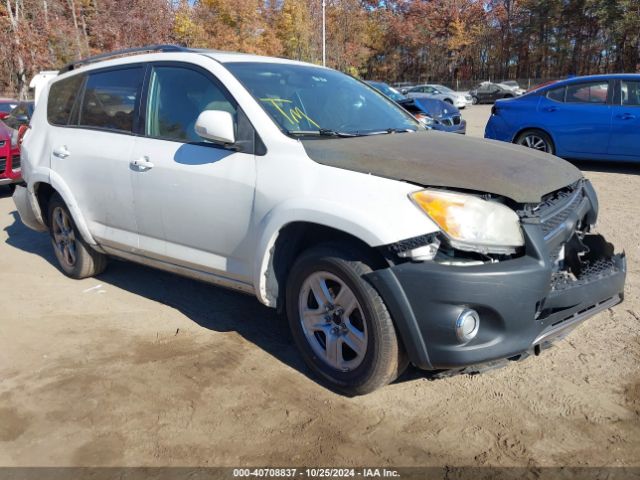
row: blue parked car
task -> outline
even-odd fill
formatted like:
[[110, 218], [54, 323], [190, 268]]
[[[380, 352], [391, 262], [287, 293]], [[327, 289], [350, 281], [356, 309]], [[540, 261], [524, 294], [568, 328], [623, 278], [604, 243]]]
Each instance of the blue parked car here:
[[454, 106], [439, 99], [423, 97], [411, 98], [397, 102], [414, 115], [418, 115], [422, 112], [432, 118], [433, 122], [430, 126], [433, 130], [446, 131], [446, 132], [464, 134], [466, 133], [466, 122], [462, 117], [460, 111]]
[[640, 161], [640, 74], [614, 74], [570, 78], [548, 85], [517, 98], [497, 101], [485, 129], [485, 138], [515, 143], [570, 159], [583, 159], [633, 161]]
[[402, 94], [385, 83], [374, 81], [367, 81], [368, 84], [378, 90], [403, 107], [420, 120], [431, 129], [456, 133], [466, 134], [466, 121], [462, 119], [460, 112], [457, 108], [450, 104], [439, 99], [422, 97], [418, 98], [410, 98]]

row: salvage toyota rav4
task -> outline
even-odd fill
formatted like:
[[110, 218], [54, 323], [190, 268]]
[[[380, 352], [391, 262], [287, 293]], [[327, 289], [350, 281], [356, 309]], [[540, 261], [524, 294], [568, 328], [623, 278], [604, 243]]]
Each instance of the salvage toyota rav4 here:
[[61, 270], [73, 279], [100, 274], [111, 255], [254, 294], [263, 304], [286, 311], [293, 338], [308, 365], [332, 387], [350, 394], [364, 394], [393, 381], [411, 363], [422, 369], [472, 372], [492, 361], [521, 358], [538, 351], [588, 317], [621, 301], [626, 273], [625, 257], [592, 230], [599, 207], [594, 189], [575, 167], [559, 158], [518, 146], [427, 131], [408, 113], [365, 83], [333, 70], [294, 61], [166, 46], [157, 46], [87, 59], [63, 68], [42, 94], [23, 144], [23, 175], [27, 186], [16, 189], [14, 199], [23, 222], [33, 229], [49, 232]]

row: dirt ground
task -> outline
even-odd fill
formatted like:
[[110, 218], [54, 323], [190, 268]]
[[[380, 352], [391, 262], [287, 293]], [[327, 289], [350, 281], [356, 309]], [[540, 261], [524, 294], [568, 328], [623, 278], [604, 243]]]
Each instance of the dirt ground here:
[[[629, 256], [629, 268], [625, 302], [592, 318], [556, 346], [537, 357], [480, 375], [430, 381], [414, 369], [394, 384], [365, 397], [345, 398], [325, 389], [312, 378], [298, 356], [283, 321], [251, 297], [117, 260], [98, 278], [74, 282], [57, 271], [48, 235], [33, 232], [22, 226], [6, 188], [0, 188], [0, 293], [3, 299], [0, 316], [0, 466], [139, 466], [286, 466], [442, 466], [640, 466], [640, 166], [583, 163], [579, 166], [594, 183], [601, 201], [599, 231]], [[476, 106], [463, 111], [469, 122], [469, 134], [481, 136], [490, 107]]]

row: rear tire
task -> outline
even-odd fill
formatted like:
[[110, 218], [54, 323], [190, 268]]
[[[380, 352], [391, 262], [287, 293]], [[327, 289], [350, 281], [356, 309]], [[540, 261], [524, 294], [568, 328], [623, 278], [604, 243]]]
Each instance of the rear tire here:
[[48, 205], [48, 224], [54, 250], [60, 268], [65, 275], [75, 279], [80, 279], [94, 276], [104, 271], [107, 265], [107, 256], [96, 251], [86, 243], [78, 231], [74, 221], [63, 199], [56, 192], [50, 199]]
[[308, 366], [333, 388], [349, 395], [361, 395], [369, 393], [395, 380], [407, 367], [408, 361], [387, 308], [378, 292], [362, 277], [373, 270], [354, 249], [331, 245], [323, 245], [306, 250], [294, 263], [287, 279], [286, 296], [287, 316], [294, 340]]
[[551, 154], [555, 154], [555, 148], [552, 140], [548, 134], [540, 130], [534, 129], [524, 130], [521, 134], [519, 134], [514, 143], [533, 149]]

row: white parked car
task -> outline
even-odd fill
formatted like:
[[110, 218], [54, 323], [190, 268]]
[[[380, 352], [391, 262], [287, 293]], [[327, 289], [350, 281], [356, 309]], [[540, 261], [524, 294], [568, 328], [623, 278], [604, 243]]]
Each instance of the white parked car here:
[[504, 88], [513, 91], [516, 96], [520, 96], [527, 92], [525, 91], [527, 90], [522, 89], [516, 81], [512, 80], [507, 80], [499, 83], [497, 84]]
[[23, 222], [35, 230], [48, 231], [62, 272], [77, 280], [101, 273], [112, 255], [255, 295], [260, 302], [286, 312], [294, 340], [308, 365], [332, 387], [351, 394], [364, 394], [393, 381], [410, 362], [421, 369], [478, 371], [478, 364], [505, 359], [516, 360], [540, 350], [584, 319], [621, 301], [626, 269], [624, 255], [614, 255], [610, 244], [589, 232], [597, 217], [596, 193], [578, 169], [556, 157], [514, 145], [427, 131], [416, 119], [385, 96], [356, 79], [327, 68], [282, 59], [163, 46], [116, 52], [118, 58], [96, 57], [67, 66], [44, 87], [22, 147], [24, 187], [18, 187], [13, 197]]
[[[408, 97], [413, 98], [425, 97], [438, 99], [454, 105], [457, 109], [464, 109], [467, 105], [468, 102], [466, 94], [457, 92], [443, 85], [429, 84], [419, 85], [407, 89], [405, 93]], [[469, 95], [469, 103], [471, 99]]]
[[29, 87], [33, 92], [34, 103], [37, 104], [41, 91], [48, 81], [54, 78], [58, 75], [58, 71], [41, 71], [33, 77], [30, 82]]

